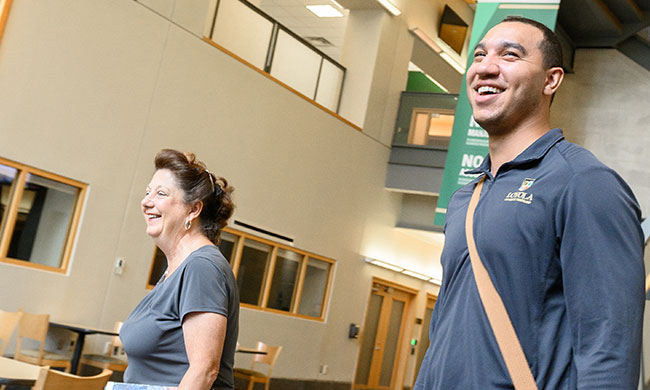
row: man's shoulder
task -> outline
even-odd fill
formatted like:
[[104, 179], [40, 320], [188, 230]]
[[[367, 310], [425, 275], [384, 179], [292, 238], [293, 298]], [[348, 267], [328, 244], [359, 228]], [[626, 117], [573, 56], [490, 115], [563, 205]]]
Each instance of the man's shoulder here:
[[600, 173], [609, 175], [615, 172], [596, 157], [592, 152], [581, 146], [565, 140], [562, 140], [555, 145], [553, 149], [557, 152], [557, 162], [563, 165], [569, 172], [572, 176], [579, 175], [583, 175], [589, 173], [596, 174]]

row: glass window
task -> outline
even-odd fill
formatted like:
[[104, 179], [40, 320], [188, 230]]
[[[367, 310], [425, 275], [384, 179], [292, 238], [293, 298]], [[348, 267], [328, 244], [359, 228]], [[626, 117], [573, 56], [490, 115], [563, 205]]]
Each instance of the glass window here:
[[294, 297], [294, 291], [296, 284], [300, 262], [303, 256], [297, 253], [283, 249], [279, 249], [276, 260], [267, 305], [270, 308], [286, 311], [291, 311], [292, 304]]
[[6, 215], [6, 211], [10, 200], [12, 186], [17, 174], [17, 169], [4, 165], [0, 164], [0, 222], [4, 219]]
[[18, 211], [8, 252], [7, 257], [53, 267], [60, 267], [66, 242], [77, 197], [79, 193], [79, 188], [32, 174], [28, 174], [18, 206]]
[[242, 255], [238, 270], [237, 279], [240, 296], [240, 302], [255, 305], [260, 305], [260, 299], [268, 261], [272, 246], [248, 239], [245, 239]]
[[231, 265], [234, 257], [233, 254], [233, 250], [236, 244], [237, 236], [227, 232], [222, 231], [220, 237], [220, 242], [218, 246], [220, 250], [224, 257], [228, 260]]
[[298, 313], [309, 316], [320, 317], [323, 310], [323, 305], [331, 267], [331, 263], [309, 257], [304, 279], [303, 286]]
[[148, 283], [148, 287], [153, 288], [158, 282], [162, 277], [167, 268], [167, 262], [166, 257], [160, 249], [156, 247], [155, 249], [152, 267]]

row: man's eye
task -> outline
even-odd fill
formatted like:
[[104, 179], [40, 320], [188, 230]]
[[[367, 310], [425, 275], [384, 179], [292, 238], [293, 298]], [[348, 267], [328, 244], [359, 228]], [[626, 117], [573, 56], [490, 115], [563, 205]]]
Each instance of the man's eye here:
[[474, 55], [475, 58], [482, 57], [486, 56], [485, 55], [485, 53], [483, 52], [475, 52]]
[[165, 193], [161, 191], [160, 191], [156, 194], [159, 196], [166, 196], [166, 193]]
[[517, 53], [509, 51], [505, 52], [504, 51], [504, 56], [508, 57], [512, 57], [519, 58], [519, 55]]

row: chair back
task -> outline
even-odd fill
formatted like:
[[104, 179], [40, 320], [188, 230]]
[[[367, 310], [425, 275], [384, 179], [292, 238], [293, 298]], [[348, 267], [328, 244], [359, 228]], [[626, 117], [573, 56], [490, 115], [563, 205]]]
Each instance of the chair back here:
[[[115, 348], [122, 348], [123, 346], [121, 339], [119, 335], [115, 336], [113, 336], [111, 340], [111, 346], [109, 352], [109, 356], [112, 356]], [[119, 332], [123, 324], [124, 323], [120, 321], [116, 321], [114, 328], [114, 331], [119, 334]]]
[[43, 384], [43, 387], [39, 388], [36, 386], [32, 389], [41, 390], [103, 390], [113, 372], [105, 368], [100, 374], [88, 377], [83, 377], [63, 372], [53, 370], [49, 370]]
[[39, 351], [39, 363], [42, 358], [49, 325], [49, 314], [33, 314], [25, 312], [24, 313], [21, 308], [19, 311], [22, 315], [19, 321], [18, 330], [18, 334], [15, 357], [18, 357], [20, 354], [22, 339], [27, 338], [35, 340], [40, 342]]
[[268, 372], [267, 376], [270, 377], [274, 365], [283, 347], [281, 346], [271, 346], [266, 344], [262, 342], [257, 342], [257, 350], [268, 352], [265, 354], [254, 354], [251, 370], [252, 368], [253, 370], [256, 363], [262, 363], [268, 365]]
[[22, 312], [7, 312], [0, 309], [0, 356], [3, 355], [8, 342], [13, 334], [17, 326], [22, 315]]

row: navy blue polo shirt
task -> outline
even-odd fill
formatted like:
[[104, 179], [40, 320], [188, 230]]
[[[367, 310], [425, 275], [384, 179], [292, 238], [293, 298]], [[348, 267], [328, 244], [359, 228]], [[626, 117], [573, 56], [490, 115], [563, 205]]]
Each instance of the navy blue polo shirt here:
[[[640, 209], [630, 188], [615, 172], [600, 162], [588, 151], [565, 140], [560, 129], [552, 129], [512, 161], [503, 165], [494, 177], [490, 173], [489, 155], [474, 173], [485, 174], [486, 178], [474, 218], [474, 233], [478, 252], [510, 316], [539, 389], [636, 389], [638, 382], [644, 300], [643, 236], [640, 224]], [[430, 326], [430, 346], [426, 354], [414, 390], [431, 390], [514, 389], [478, 294], [467, 248], [464, 225], [468, 204], [477, 179], [457, 191], [449, 201], [445, 229], [445, 244], [441, 258], [444, 271], [442, 284]]]

